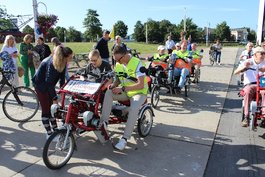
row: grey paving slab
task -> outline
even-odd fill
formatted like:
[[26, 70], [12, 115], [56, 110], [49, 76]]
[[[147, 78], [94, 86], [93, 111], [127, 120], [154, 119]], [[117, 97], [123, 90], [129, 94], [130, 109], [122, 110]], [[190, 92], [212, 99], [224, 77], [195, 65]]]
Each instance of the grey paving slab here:
[[[150, 135], [144, 139], [139, 139], [138, 135], [134, 134], [132, 139], [128, 142], [128, 146], [125, 151], [121, 152], [113, 151], [111, 144], [102, 145], [97, 141], [93, 133], [88, 133], [77, 140], [78, 150], [64, 168], [54, 171], [47, 169], [43, 163], [42, 158], [42, 149], [45, 142], [45, 136], [44, 129], [40, 120], [40, 112], [36, 115], [32, 121], [22, 124], [15, 123], [5, 118], [2, 112], [0, 112], [0, 118], [1, 122], [0, 129], [0, 172], [5, 176], [73, 176], [77, 175], [86, 176], [171, 176], [178, 176], [199, 177], [203, 175], [216, 132], [228, 89], [228, 84], [231, 77], [232, 70], [237, 48], [224, 48], [223, 52], [222, 61], [223, 65], [219, 66], [210, 66], [207, 57], [209, 51], [205, 50], [205, 58], [203, 62], [202, 73], [202, 82], [197, 85], [193, 85], [189, 97], [185, 98], [182, 96], [164, 96], [161, 101], [161, 106], [155, 112], [154, 125]], [[113, 137], [117, 138], [121, 136], [123, 125], [110, 127]]]
[[189, 148], [186, 148], [190, 143], [150, 136], [144, 140], [137, 139], [137, 145], [129, 143], [129, 148], [122, 152], [114, 152], [110, 144], [103, 146], [92, 139], [87, 137], [83, 137], [78, 140], [78, 150], [74, 153], [73, 157], [65, 168], [55, 171], [51, 170], [47, 170], [42, 161], [40, 161], [24, 170], [19, 174], [14, 176], [56, 176], [59, 174], [63, 176], [107, 176], [184, 176], [195, 177], [202, 176], [207, 160], [207, 155], [211, 147], [194, 144]]
[[265, 153], [264, 128], [258, 127], [257, 131], [251, 131], [247, 128], [243, 128], [240, 124], [241, 120], [241, 105], [242, 99], [237, 96], [239, 88], [236, 84], [238, 78], [234, 75], [231, 80], [229, 89], [222, 113], [215, 140], [205, 172], [204, 177], [224, 177], [222, 176], [231, 177], [237, 176], [244, 177], [261, 177], [265, 176]]

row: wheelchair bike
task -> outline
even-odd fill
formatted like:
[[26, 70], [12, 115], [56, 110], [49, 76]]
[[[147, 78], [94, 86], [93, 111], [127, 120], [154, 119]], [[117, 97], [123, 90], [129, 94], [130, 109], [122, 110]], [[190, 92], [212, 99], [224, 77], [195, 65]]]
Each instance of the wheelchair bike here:
[[[250, 117], [249, 126], [250, 130], [254, 130], [256, 129], [258, 125], [261, 125], [265, 123], [264, 122], [265, 118], [263, 112], [262, 114], [262, 109], [264, 109], [263, 105], [262, 107], [262, 102], [261, 91], [265, 91], [265, 75], [258, 72], [258, 67], [257, 69], [256, 79], [257, 83], [256, 94], [256, 99], [252, 101], [251, 100], [250, 107]], [[259, 124], [258, 123], [259, 120], [262, 122]]]
[[[174, 68], [180, 68], [185, 67], [189, 68], [189, 72], [191, 72], [190, 66], [183, 59], [179, 58], [180, 59], [176, 59], [174, 65], [170, 68], [167, 63], [159, 61], [153, 61], [152, 59], [148, 69], [151, 80], [151, 103], [152, 107], [156, 108], [160, 99], [160, 94], [162, 94], [162, 88], [164, 88], [168, 89], [171, 95], [174, 93], [178, 93], [177, 88], [179, 82], [180, 76], [174, 76]], [[186, 96], [187, 98], [190, 85], [190, 75], [188, 75], [185, 80], [184, 88], [185, 92], [184, 90], [185, 98]], [[169, 83], [168, 77], [168, 73], [169, 71], [173, 72], [173, 79], [172, 77]]]
[[[56, 130], [47, 140], [43, 149], [43, 160], [46, 166], [51, 169], [58, 169], [67, 164], [77, 146], [74, 135], [78, 135], [86, 131], [94, 131], [96, 135], [99, 134], [98, 138], [103, 137], [105, 142], [110, 139], [108, 134], [104, 128], [98, 128], [100, 120], [101, 107], [103, 103], [104, 95], [107, 88], [107, 82], [118, 74], [111, 72], [104, 75], [104, 78], [102, 82], [98, 83], [80, 80], [78, 75], [73, 75], [67, 82], [58, 92], [61, 97], [61, 101], [60, 105], [54, 103], [51, 107], [52, 116], [57, 118], [63, 120], [63, 125]], [[150, 133], [153, 123], [154, 114], [151, 105], [146, 102], [141, 107], [138, 114], [137, 128], [140, 136], [145, 137]], [[126, 101], [124, 102], [119, 102], [114, 105], [109, 120], [109, 125], [114, 124], [118, 124], [127, 122], [128, 114], [118, 114], [122, 111], [117, 107], [130, 107], [130, 101]], [[66, 104], [66, 99], [69, 99], [69, 105]], [[90, 73], [90, 75], [97, 77], [97, 75]]]
[[[256, 71], [256, 82], [250, 84], [256, 84], [256, 93], [251, 102], [249, 106], [249, 129], [252, 130], [256, 130], [258, 125], [262, 126], [264, 126], [265, 118], [263, 114], [262, 113], [262, 107], [263, 109], [262, 102], [261, 91], [265, 90], [265, 75], [260, 73], [258, 68], [256, 69], [252, 68], [248, 68], [249, 70], [253, 70]], [[244, 105], [244, 100], [242, 100], [242, 120], [241, 120], [242, 122], [245, 116], [244, 113], [244, 107], [247, 105]], [[242, 88], [238, 94], [240, 97], [244, 97], [244, 93], [245, 94], [243, 89]], [[261, 121], [261, 123], [259, 125], [257, 121]]]
[[196, 57], [193, 57], [192, 60], [191, 65], [192, 63], [191, 72], [190, 76], [193, 77], [194, 77], [194, 79], [193, 83], [199, 83], [200, 79], [201, 72], [200, 67], [202, 64], [202, 54], [204, 51], [202, 48], [200, 51], [200, 55], [196, 53], [195, 54]]

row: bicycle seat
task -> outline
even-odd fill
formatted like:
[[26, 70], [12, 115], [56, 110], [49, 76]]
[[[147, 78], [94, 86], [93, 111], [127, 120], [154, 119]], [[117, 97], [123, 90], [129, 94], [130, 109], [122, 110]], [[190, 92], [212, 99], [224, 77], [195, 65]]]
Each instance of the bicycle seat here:
[[[130, 100], [125, 100], [127, 101], [118, 101], [119, 103], [129, 107], [130, 105]], [[147, 97], [145, 101], [143, 104], [143, 105], [147, 103]]]

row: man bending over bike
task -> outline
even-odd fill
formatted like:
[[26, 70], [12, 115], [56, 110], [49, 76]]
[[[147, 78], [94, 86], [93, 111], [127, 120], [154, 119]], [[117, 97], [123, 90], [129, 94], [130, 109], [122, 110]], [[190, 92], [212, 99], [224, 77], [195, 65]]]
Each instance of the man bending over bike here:
[[[259, 68], [260, 72], [265, 72], [265, 63], [264, 59], [265, 55], [265, 51], [262, 47], [258, 47], [253, 50], [253, 57], [242, 62], [234, 72], [234, 74], [238, 74], [242, 72], [244, 72], [244, 89], [243, 87], [244, 95], [244, 118], [242, 122], [242, 127], [247, 127], [249, 124], [249, 109], [251, 101], [255, 98], [257, 85], [256, 82], [256, 77], [257, 71], [256, 73], [256, 68]], [[261, 90], [262, 100], [262, 106], [265, 106], [265, 92]], [[262, 110], [263, 114], [265, 114], [264, 110]]]
[[[129, 111], [128, 118], [124, 132], [123, 136], [115, 146], [115, 149], [122, 150], [126, 147], [127, 141], [131, 136], [133, 129], [138, 117], [138, 113], [141, 106], [145, 101], [147, 97], [147, 93], [148, 89], [146, 77], [145, 73], [140, 73], [140, 68], [143, 66], [139, 58], [134, 57], [127, 52], [127, 50], [120, 46], [116, 46], [113, 50], [113, 57], [116, 62], [115, 72], [117, 73], [117, 79], [111, 84], [109, 88], [106, 92], [104, 100], [100, 125], [104, 126], [105, 130], [111, 112], [113, 100], [117, 100], [122, 101], [130, 100], [130, 106]], [[128, 79], [125, 75], [138, 79], [136, 82]]]

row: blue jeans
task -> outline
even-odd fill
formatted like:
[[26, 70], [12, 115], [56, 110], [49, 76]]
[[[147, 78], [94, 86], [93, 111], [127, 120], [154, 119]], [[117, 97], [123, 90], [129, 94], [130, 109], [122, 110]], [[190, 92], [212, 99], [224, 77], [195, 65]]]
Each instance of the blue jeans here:
[[215, 54], [215, 59], [217, 63], [220, 63], [221, 59], [221, 52], [216, 51]]
[[169, 70], [168, 73], [168, 80], [171, 81], [172, 81], [173, 77], [173, 73], [175, 77], [176, 76], [180, 76], [180, 81], [179, 79], [178, 87], [180, 88], [184, 87], [184, 84], [186, 80], [186, 78], [189, 74], [189, 70], [186, 68], [174, 68], [174, 70]]

